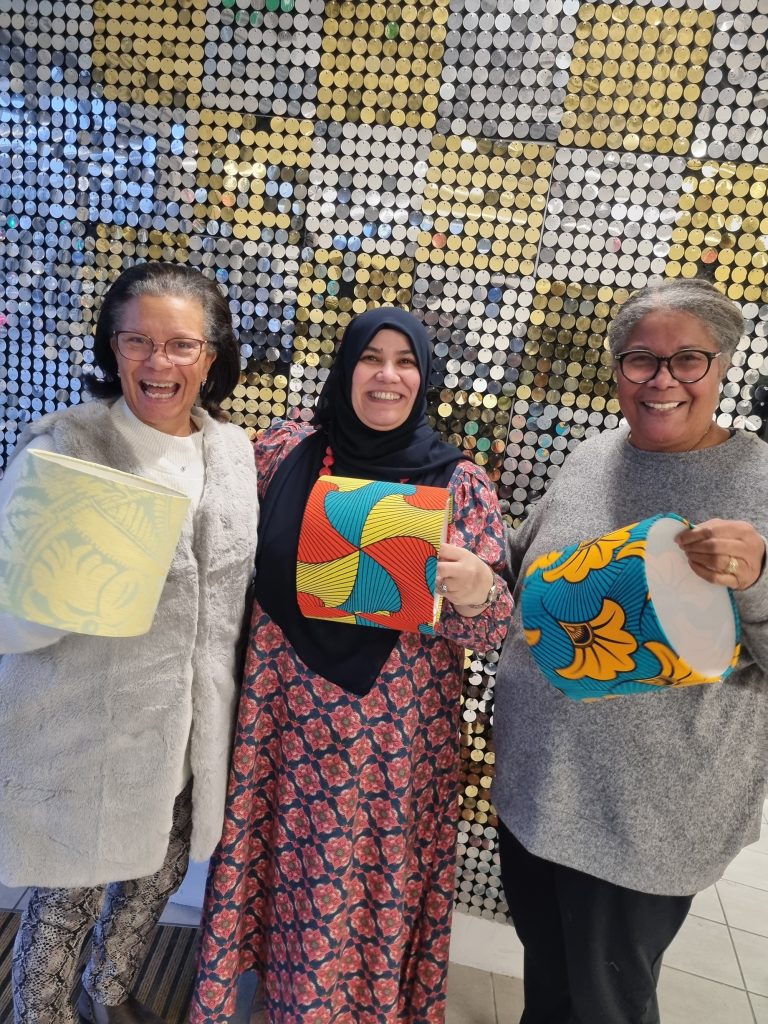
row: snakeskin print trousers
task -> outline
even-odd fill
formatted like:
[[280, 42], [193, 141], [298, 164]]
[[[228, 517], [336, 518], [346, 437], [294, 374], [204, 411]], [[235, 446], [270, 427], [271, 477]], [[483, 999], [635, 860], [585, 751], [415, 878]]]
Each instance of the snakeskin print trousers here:
[[170, 896], [179, 888], [187, 868], [191, 833], [192, 787], [190, 782], [176, 799], [167, 855], [163, 866], [151, 876], [94, 887], [72, 888], [33, 888], [15, 940], [12, 971], [14, 1014], [14, 1024], [78, 1024], [79, 1018], [71, 1003], [76, 967], [82, 945], [90, 929], [94, 928], [91, 958], [83, 974], [83, 985], [95, 1001], [108, 1005], [117, 1005], [127, 998], [142, 964], [156, 925]]

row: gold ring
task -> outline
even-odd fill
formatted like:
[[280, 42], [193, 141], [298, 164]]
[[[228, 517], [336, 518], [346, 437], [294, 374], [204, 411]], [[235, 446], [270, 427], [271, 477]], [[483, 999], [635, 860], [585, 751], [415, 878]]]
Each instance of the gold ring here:
[[727, 564], [726, 573], [737, 578], [737, 574], [739, 566], [739, 561], [735, 556], [730, 556]]

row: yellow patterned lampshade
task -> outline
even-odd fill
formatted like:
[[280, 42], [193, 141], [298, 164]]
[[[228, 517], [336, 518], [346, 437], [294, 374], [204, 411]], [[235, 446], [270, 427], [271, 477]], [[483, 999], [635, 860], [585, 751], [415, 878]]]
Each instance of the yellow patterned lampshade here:
[[445, 488], [327, 476], [320, 476], [310, 494], [300, 532], [296, 577], [298, 606], [305, 616], [358, 625], [377, 626], [432, 635], [443, 603], [435, 592], [438, 552], [446, 536], [452, 508], [450, 492]]
[[189, 504], [187, 496], [153, 481], [96, 464], [45, 451], [28, 449], [24, 468], [0, 518], [0, 609], [22, 618], [72, 632], [117, 637], [141, 635], [149, 630]]

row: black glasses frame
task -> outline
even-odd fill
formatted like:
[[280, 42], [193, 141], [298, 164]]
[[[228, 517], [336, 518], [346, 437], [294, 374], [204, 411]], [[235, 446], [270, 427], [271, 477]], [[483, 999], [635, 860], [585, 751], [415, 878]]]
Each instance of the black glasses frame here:
[[[683, 349], [667, 357], [659, 356], [647, 350], [637, 349], [626, 352], [622, 352], [615, 357], [615, 361], [625, 379], [633, 383], [640, 384], [647, 383], [654, 379], [660, 371], [662, 364], [665, 364], [671, 376], [680, 383], [695, 383], [704, 378], [708, 373], [712, 363], [722, 353], [696, 349]], [[677, 357], [686, 354], [695, 354], [705, 357], [707, 361], [706, 367], [700, 375], [692, 378], [678, 376], [673, 366], [673, 362]], [[655, 360], [655, 368], [651, 374], [641, 380], [628, 376], [623, 365], [626, 358], [639, 353]]]
[[[199, 360], [201, 354], [207, 343], [203, 340], [184, 336], [172, 338], [162, 343], [157, 343], [152, 337], [136, 331], [125, 330], [114, 332], [111, 337], [122, 357], [130, 361], [142, 362], [154, 355], [154, 351], [160, 351], [167, 360], [175, 365], [195, 365]], [[167, 349], [167, 344], [178, 341], [194, 342], [199, 345], [198, 352], [194, 359], [186, 361], [180, 363], [168, 356]], [[145, 338], [153, 347], [152, 352], [140, 358], [127, 354], [122, 348], [120, 342], [121, 335]]]

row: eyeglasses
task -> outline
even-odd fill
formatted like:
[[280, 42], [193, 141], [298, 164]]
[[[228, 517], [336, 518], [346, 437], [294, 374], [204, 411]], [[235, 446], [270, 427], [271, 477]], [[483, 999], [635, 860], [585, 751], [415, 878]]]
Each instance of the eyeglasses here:
[[156, 343], [151, 337], [131, 331], [119, 331], [112, 336], [118, 350], [124, 358], [134, 361], [144, 361], [152, 356], [155, 350], [161, 351], [168, 361], [176, 365], [190, 365], [196, 363], [199, 359], [206, 342], [198, 339], [181, 337], [170, 339], [160, 344]]
[[721, 353], [692, 349], [683, 349], [666, 358], [645, 350], [634, 350], [618, 354], [615, 359], [623, 376], [632, 383], [641, 384], [649, 382], [655, 378], [664, 363], [671, 376], [680, 383], [694, 383], [702, 379], [708, 372], [712, 363]]

